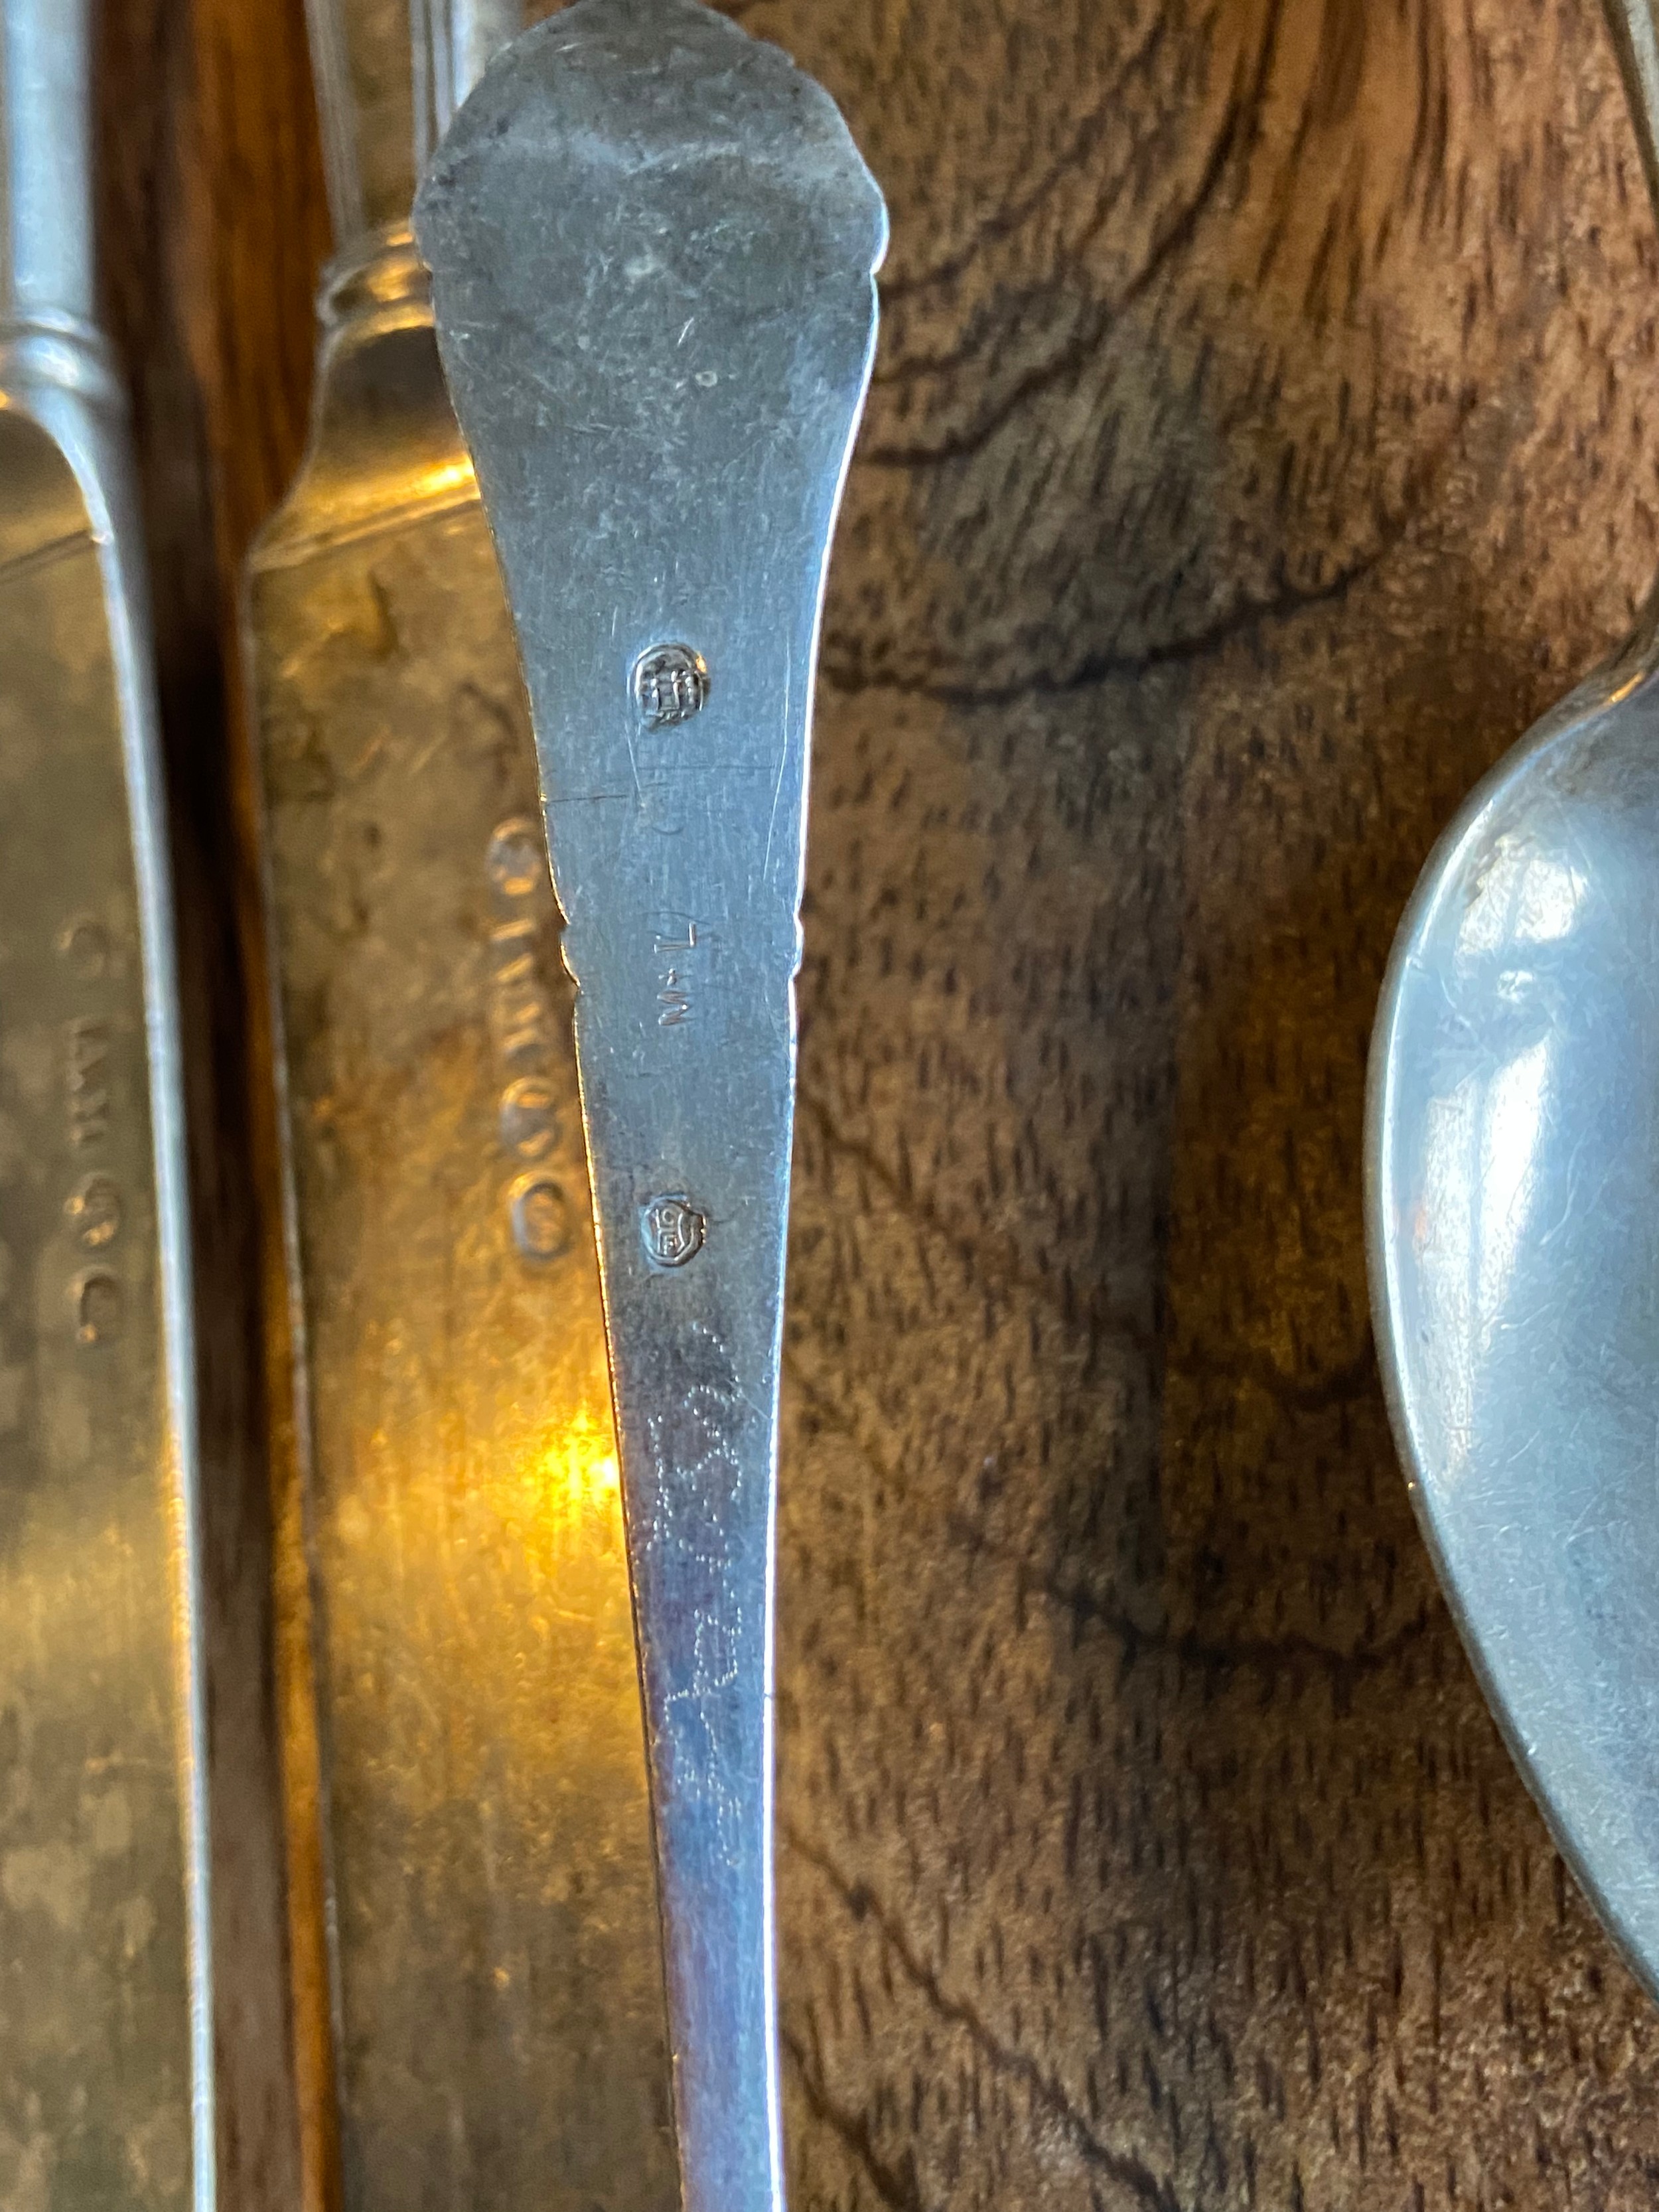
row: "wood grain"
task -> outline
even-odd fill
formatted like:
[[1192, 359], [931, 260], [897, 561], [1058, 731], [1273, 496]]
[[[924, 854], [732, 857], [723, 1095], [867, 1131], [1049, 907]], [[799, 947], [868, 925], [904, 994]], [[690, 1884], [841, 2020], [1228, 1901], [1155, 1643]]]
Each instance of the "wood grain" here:
[[[1621, 2207], [1659, 2202], [1659, 2033], [1564, 1872], [1497, 1738], [1432, 1582], [1389, 1441], [1367, 1332], [1358, 1187], [1363, 1057], [1389, 934], [1433, 834], [1472, 781], [1626, 625], [1659, 556], [1654, 234], [1607, 41], [1584, 0], [761, 0], [735, 11], [831, 85], [890, 194], [895, 224], [878, 380], [839, 542], [819, 691], [783, 1486], [781, 1871], [789, 2145], [796, 2212], [988, 2207]], [[263, 1065], [238, 1036], [259, 953], [246, 937], [247, 860], [228, 611], [239, 554], [295, 463], [309, 369], [311, 277], [324, 236], [296, 0], [110, 0], [134, 65], [106, 103], [118, 308], [144, 434], [194, 1004], [214, 1053], [198, 1079], [201, 1207], [242, 1297], [218, 1336], [248, 1340]], [[223, 1678], [254, 1705], [215, 1705], [220, 1798], [252, 1832], [274, 1703], [259, 1668], [258, 1404], [231, 1346], [216, 1350], [231, 1516], [217, 1553]], [[286, 2203], [280, 2095], [231, 2063], [233, 2125], [270, 2147], [233, 2163], [233, 2201]], [[269, 1869], [220, 1894], [270, 1899]]]

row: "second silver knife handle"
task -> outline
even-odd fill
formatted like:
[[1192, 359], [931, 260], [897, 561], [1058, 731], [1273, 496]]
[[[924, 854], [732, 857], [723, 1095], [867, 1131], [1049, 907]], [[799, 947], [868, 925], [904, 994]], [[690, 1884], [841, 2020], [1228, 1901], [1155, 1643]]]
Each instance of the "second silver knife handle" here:
[[418, 179], [434, 146], [494, 52], [521, 26], [525, 0], [305, 0], [322, 134], [325, 168], [337, 248], [345, 254], [374, 234], [406, 222]]

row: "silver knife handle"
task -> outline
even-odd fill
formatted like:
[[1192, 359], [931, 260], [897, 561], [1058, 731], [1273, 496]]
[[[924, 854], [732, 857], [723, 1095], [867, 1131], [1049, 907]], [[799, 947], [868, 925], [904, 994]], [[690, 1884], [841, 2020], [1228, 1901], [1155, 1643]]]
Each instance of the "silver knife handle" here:
[[90, 0], [0, 0], [0, 698], [7, 740], [0, 748], [0, 1119], [20, 1134], [0, 1177], [0, 1213], [14, 1265], [0, 1328], [10, 1374], [25, 1378], [0, 1425], [0, 1707], [28, 1715], [23, 1763], [8, 1780], [7, 1851], [52, 1864], [88, 1863], [84, 1808], [94, 1787], [112, 1792], [124, 1872], [68, 1917], [5, 1907], [6, 2001], [0, 2008], [0, 2135], [27, 2126], [46, 2155], [50, 2191], [88, 2204], [152, 2200], [212, 2212], [216, 2182], [210, 1890], [193, 1288], [174, 933], [140, 518], [118, 380], [95, 318]]
[[[406, 224], [416, 183], [433, 147], [491, 55], [522, 24], [524, 0], [306, 0], [331, 210], [337, 248], [343, 253], [378, 232]], [[45, 11], [53, 0], [39, 0]]]
[[95, 307], [88, 100], [89, 0], [9, 0], [0, 15], [0, 334], [7, 325], [93, 322]]

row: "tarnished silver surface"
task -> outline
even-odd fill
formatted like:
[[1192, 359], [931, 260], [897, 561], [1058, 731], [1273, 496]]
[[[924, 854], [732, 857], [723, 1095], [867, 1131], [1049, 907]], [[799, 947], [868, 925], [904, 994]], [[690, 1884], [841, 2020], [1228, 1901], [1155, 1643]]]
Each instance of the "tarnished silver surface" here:
[[828, 542], [871, 364], [885, 210], [832, 101], [782, 56], [690, 0], [581, 0], [508, 48], [461, 111], [422, 187], [416, 230], [433, 270], [440, 347], [501, 560], [528, 682], [567, 964], [575, 981], [578, 1058], [598, 1218], [653, 1793], [683, 2196], [688, 2212], [763, 2212], [780, 2202], [771, 1871], [771, 1643], [778, 1370], [793, 1085], [807, 734]]
[[[1651, 612], [1635, 643], [1536, 727], [1473, 795], [1431, 858], [1401, 927], [1381, 1001], [1370, 1071], [1366, 1223], [1376, 1334], [1391, 1413], [1418, 1512], [1468, 1650], [1517, 1759], [1581, 1884], [1653, 1993], [1659, 1996], [1659, 635]], [[1650, 176], [1659, 75], [1648, 0], [1610, 7]]]
[[406, 233], [423, 77], [439, 15], [453, 54], [501, 29], [506, 0], [448, 0], [410, 13], [403, 0], [313, 0], [312, 20], [341, 255], [325, 279], [311, 441], [298, 480], [253, 550], [246, 605], [284, 1089], [290, 1312], [274, 1327], [283, 1480], [295, 1498], [281, 1547], [299, 2070], [307, 2092], [311, 2196], [354, 2212], [487, 2205], [502, 2212], [661, 2212], [674, 2198], [666, 2051], [644, 1755], [615, 1445], [569, 1018], [522, 684], [502, 586], [436, 356], [426, 276]]
[[[333, 163], [341, 255], [325, 278], [311, 440], [299, 478], [253, 550], [246, 604], [283, 1080], [290, 1308], [272, 1326], [282, 1494], [280, 1588], [298, 2058], [311, 2199], [357, 2212], [489, 2205], [497, 2212], [663, 2212], [674, 2197], [666, 2052], [645, 1767], [615, 1445], [569, 1018], [522, 684], [502, 586], [436, 356], [425, 272], [385, 198], [366, 210], [353, 173], [412, 196], [418, 85], [434, 16], [380, 0], [313, 0], [324, 137], [361, 158]], [[447, 32], [481, 41], [503, 0], [450, 1]]]
[[179, 1058], [167, 866], [140, 542], [121, 398], [93, 316], [88, 11], [82, 0], [4, 0], [0, 8], [0, 2202], [10, 2206], [210, 2207], [215, 2183], [193, 1359]]

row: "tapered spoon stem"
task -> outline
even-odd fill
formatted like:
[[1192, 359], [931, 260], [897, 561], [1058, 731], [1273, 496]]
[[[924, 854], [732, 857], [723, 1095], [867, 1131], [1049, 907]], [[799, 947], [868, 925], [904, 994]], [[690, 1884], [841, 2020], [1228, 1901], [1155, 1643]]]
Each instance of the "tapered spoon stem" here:
[[828, 544], [871, 364], [884, 208], [833, 103], [785, 58], [692, 0], [583, 0], [515, 42], [463, 109], [422, 190], [416, 229], [433, 270], [439, 342], [509, 587], [532, 704], [555, 878], [564, 912], [617, 1407], [657, 1837], [684, 2212], [775, 2212], [781, 2201], [771, 1869], [773, 1558], [779, 1380], [809, 716]]

